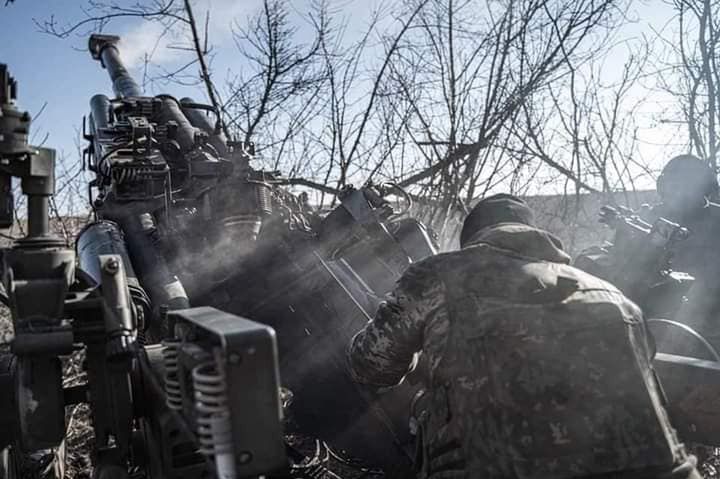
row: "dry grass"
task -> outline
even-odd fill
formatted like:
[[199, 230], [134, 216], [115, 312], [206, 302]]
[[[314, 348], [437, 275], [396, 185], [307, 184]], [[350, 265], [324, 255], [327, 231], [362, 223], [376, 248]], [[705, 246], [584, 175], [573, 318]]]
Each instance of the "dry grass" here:
[[[89, 408], [85, 405], [66, 407], [66, 421], [67, 427], [65, 443], [56, 452], [56, 457], [65, 464], [65, 477], [69, 479], [90, 479], [91, 473], [89, 455], [92, 447], [93, 433], [90, 425]], [[63, 358], [64, 386], [71, 386], [76, 385], [84, 381], [85, 374], [82, 370], [83, 353], [79, 352]], [[13, 336], [12, 322], [9, 309], [4, 306], [0, 306], [0, 347], [3, 353], [9, 352], [9, 342]]]
[[0, 305], [0, 347], [3, 348], [2, 353], [9, 349], [9, 344], [11, 340], [13, 335], [12, 322], [10, 312], [8, 308], [3, 305]]
[[[85, 404], [66, 407], [66, 421], [67, 427], [65, 443], [56, 451], [56, 457], [65, 464], [65, 477], [72, 479], [87, 479], [91, 478], [90, 459], [90, 454], [93, 437], [88, 408]], [[71, 246], [75, 236], [85, 224], [87, 219], [83, 217], [69, 217], [60, 219], [52, 217], [50, 225], [53, 232]], [[85, 380], [82, 364], [83, 355], [81, 351], [63, 358], [63, 382], [65, 386], [77, 385]], [[13, 335], [12, 321], [9, 309], [0, 304], [0, 352], [9, 352], [9, 344]], [[7, 236], [17, 238], [24, 236], [27, 226], [25, 221], [19, 221], [12, 227], [4, 232], [5, 237], [0, 237], [0, 247], [6, 248], [11, 246], [11, 241]]]
[[[66, 422], [67, 426], [63, 460], [65, 464], [65, 477], [72, 479], [91, 479], [91, 467], [90, 454], [92, 450], [94, 436], [91, 424], [89, 407], [85, 404], [66, 407]], [[82, 363], [84, 359], [84, 352], [80, 351], [64, 359], [64, 386], [71, 386], [86, 382], [86, 375], [82, 368]]]

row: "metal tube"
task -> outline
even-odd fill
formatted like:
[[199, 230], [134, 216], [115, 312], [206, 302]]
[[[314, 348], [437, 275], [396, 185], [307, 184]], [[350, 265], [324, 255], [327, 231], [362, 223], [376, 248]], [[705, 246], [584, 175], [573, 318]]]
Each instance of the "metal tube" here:
[[89, 49], [94, 58], [100, 60], [104, 68], [106, 68], [113, 83], [113, 90], [118, 97], [134, 97], [143, 95], [142, 90], [129, 73], [120, 58], [119, 52], [116, 46], [119, 40], [117, 36], [93, 34], [89, 40]]
[[227, 147], [227, 139], [221, 130], [218, 132], [212, 123], [209, 116], [205, 114], [202, 110], [195, 108], [189, 106], [195, 103], [193, 99], [187, 97], [180, 100], [183, 112], [192, 125], [205, 131], [209, 136], [209, 141], [221, 156], [227, 156], [228, 152]]
[[76, 250], [80, 269], [84, 271], [96, 284], [100, 284], [102, 279], [102, 272], [97, 258], [101, 255], [113, 254], [121, 258], [128, 283], [132, 287], [139, 288], [140, 284], [130, 259], [122, 232], [117, 224], [110, 221], [102, 220], [87, 225], [78, 235], [76, 239]]
[[110, 115], [111, 103], [109, 98], [102, 94], [95, 94], [90, 101], [90, 106], [92, 119], [91, 126], [93, 135], [98, 129], [107, 128], [110, 122]]
[[[141, 321], [150, 321], [151, 317], [150, 301], [146, 292], [139, 281], [128, 252], [123, 234], [119, 226], [114, 222], [103, 220], [88, 224], [78, 235], [75, 242], [79, 268], [96, 284], [101, 284], [103, 274], [98, 258], [104, 255], [116, 255], [122, 263], [125, 277], [134, 303], [142, 308], [142, 314]], [[138, 324], [139, 329], [146, 326], [146, 324]]]
[[125, 97], [142, 96], [142, 90], [140, 87], [130, 75], [120, 59], [119, 52], [115, 46], [108, 46], [101, 51], [102, 62], [108, 72], [113, 83], [113, 90], [118, 97]]
[[39, 195], [28, 195], [28, 223], [29, 237], [35, 237], [48, 236], [49, 230], [48, 197]]
[[183, 151], [189, 151], [194, 147], [196, 135], [199, 129], [194, 127], [183, 112], [179, 103], [176, 99], [168, 95], [159, 95], [155, 98], [161, 99], [162, 105], [159, 111], [157, 120], [159, 124], [165, 124], [170, 121], [177, 122], [177, 127], [176, 138], [175, 138]]
[[142, 90], [140, 87], [130, 75], [120, 59], [119, 52], [115, 46], [106, 46], [101, 53], [102, 62], [108, 72], [113, 83], [113, 90], [118, 97], [125, 97], [142, 96]]
[[209, 134], [213, 134], [215, 131], [215, 127], [211, 122], [209, 117], [200, 109], [188, 107], [196, 103], [192, 98], [186, 97], [179, 100], [182, 107], [183, 112], [193, 126], [200, 128], [207, 132]]
[[138, 215], [129, 215], [118, 220], [124, 232], [128, 251], [136, 268], [137, 273], [150, 296], [155, 306], [166, 305], [170, 310], [190, 308], [189, 300], [182, 284], [178, 278], [171, 272], [166, 260], [159, 249], [158, 245], [153, 238], [156, 228], [154, 220], [149, 212]]

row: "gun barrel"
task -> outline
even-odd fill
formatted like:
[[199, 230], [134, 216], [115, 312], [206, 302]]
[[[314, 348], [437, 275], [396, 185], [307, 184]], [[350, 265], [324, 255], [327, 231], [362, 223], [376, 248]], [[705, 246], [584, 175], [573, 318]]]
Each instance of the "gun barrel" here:
[[100, 61], [104, 68], [106, 68], [113, 83], [113, 91], [119, 97], [127, 97], [142, 96], [142, 90], [135, 80], [131, 76], [120, 58], [119, 52], [116, 45], [119, 41], [119, 37], [111, 35], [104, 35], [94, 34], [90, 37], [88, 46], [93, 58]]

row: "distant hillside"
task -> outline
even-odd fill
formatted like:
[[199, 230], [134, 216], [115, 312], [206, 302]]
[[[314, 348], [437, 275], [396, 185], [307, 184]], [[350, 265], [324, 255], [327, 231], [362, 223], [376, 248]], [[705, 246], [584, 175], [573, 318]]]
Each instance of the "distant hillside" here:
[[[566, 251], [574, 256], [580, 251], [590, 246], [600, 244], [611, 237], [608, 228], [598, 222], [598, 215], [602, 205], [623, 205], [635, 209], [644, 203], [653, 204], [659, 200], [655, 191], [639, 191], [610, 194], [548, 195], [530, 196], [524, 197], [535, 213], [537, 226], [547, 230], [558, 236], [563, 241]], [[441, 240], [441, 248], [444, 250], [457, 249], [459, 235], [462, 225], [462, 214], [449, 221]]]
[[621, 205], [636, 209], [645, 203], [654, 204], [659, 201], [656, 192], [652, 191], [644, 191], [609, 194], [584, 194], [579, 196], [571, 195], [533, 196], [524, 198], [535, 212], [537, 225], [551, 232], [561, 238], [567, 251], [573, 255], [590, 246], [599, 244], [610, 237], [610, 230], [598, 222], [598, 216], [600, 209], [603, 205]]
[[[583, 249], [609, 238], [609, 230], [597, 221], [601, 206], [609, 204], [621, 204], [635, 209], [644, 203], [653, 204], [658, 202], [656, 191], [638, 191], [610, 194], [548, 195], [528, 196], [524, 198], [533, 209], [536, 215], [536, 222], [538, 226], [553, 233], [562, 239], [566, 249], [572, 256]], [[68, 244], [72, 244], [74, 237], [87, 222], [89, 217], [65, 217], [61, 219], [53, 218], [51, 222], [51, 229], [59, 236], [67, 240]], [[441, 240], [442, 250], [456, 249], [463, 218], [459, 214], [448, 222], [445, 234]], [[0, 246], [7, 246], [8, 242], [7, 236], [22, 237], [27, 227], [24, 221], [19, 221], [12, 229], [3, 231], [0, 237]]]

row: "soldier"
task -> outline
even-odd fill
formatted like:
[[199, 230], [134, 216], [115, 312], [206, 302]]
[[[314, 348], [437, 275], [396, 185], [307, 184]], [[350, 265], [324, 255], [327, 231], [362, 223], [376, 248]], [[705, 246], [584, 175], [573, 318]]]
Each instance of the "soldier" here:
[[691, 155], [681, 155], [673, 158], [667, 163], [657, 181], [657, 191], [662, 203], [652, 208], [645, 216], [650, 223], [658, 217], [664, 217], [687, 228], [690, 234], [687, 240], [680, 242], [672, 252], [672, 269], [692, 275], [696, 280], [688, 294], [688, 300], [681, 306], [674, 319], [693, 327], [717, 347], [720, 346], [720, 332], [717, 327], [716, 322], [720, 313], [720, 256], [717, 245], [720, 234], [720, 205], [713, 202], [718, 196], [718, 186], [716, 174], [705, 161]]
[[692, 155], [680, 155], [673, 158], [666, 164], [657, 180], [657, 192], [663, 202], [654, 208], [656, 214], [684, 224], [692, 223], [709, 213], [708, 206], [718, 198], [718, 186], [716, 174], [706, 162]]
[[663, 408], [660, 389], [654, 379], [646, 332], [640, 310], [613, 286], [568, 265], [569, 257], [556, 237], [533, 226], [531, 210], [523, 201], [510, 195], [496, 195], [480, 201], [465, 220], [461, 236], [461, 250], [434, 256], [410, 266], [372, 321], [353, 338], [349, 353], [349, 368], [356, 381], [377, 389], [398, 384], [411, 369], [414, 355], [422, 350], [423, 362], [428, 365], [426, 407], [418, 416], [421, 458], [418, 478], [566, 478], [570, 477], [699, 478], [692, 459], [678, 441]]

